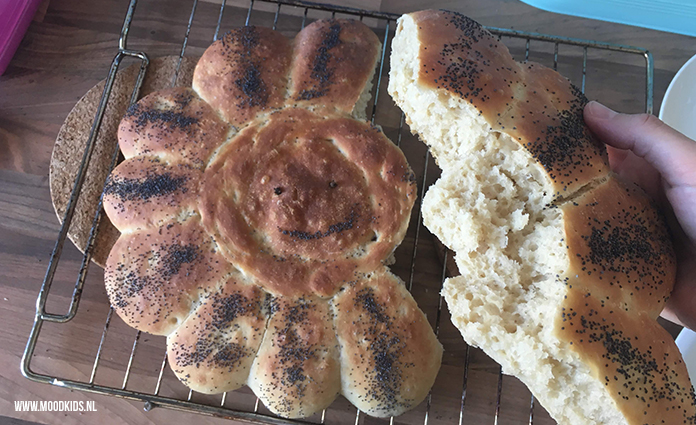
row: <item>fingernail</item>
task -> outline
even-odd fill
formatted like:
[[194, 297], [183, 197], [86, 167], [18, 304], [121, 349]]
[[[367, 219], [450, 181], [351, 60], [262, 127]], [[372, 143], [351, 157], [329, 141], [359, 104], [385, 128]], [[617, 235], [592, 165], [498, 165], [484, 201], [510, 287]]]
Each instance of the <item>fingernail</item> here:
[[591, 101], [586, 107], [586, 111], [594, 117], [600, 119], [610, 119], [618, 113], [600, 103], [595, 101]]

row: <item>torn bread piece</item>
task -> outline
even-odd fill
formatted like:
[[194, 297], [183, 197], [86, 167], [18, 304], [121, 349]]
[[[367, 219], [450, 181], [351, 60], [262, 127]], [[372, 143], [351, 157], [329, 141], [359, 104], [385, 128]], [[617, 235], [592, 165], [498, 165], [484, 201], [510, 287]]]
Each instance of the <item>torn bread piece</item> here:
[[504, 45], [476, 22], [462, 15], [444, 11], [422, 11], [401, 17], [392, 46], [389, 92], [405, 113], [407, 123], [428, 145], [444, 173], [423, 200], [424, 224], [454, 252], [461, 276], [446, 280], [443, 291], [454, 322], [468, 343], [480, 347], [503, 367], [503, 371], [522, 380], [556, 421], [562, 424], [696, 424], [695, 396], [683, 361], [669, 334], [655, 321], [673, 288], [676, 262], [665, 222], [641, 190], [619, 180], [610, 170], [604, 146], [590, 134], [581, 117], [586, 98], [560, 74], [538, 64], [515, 62]]

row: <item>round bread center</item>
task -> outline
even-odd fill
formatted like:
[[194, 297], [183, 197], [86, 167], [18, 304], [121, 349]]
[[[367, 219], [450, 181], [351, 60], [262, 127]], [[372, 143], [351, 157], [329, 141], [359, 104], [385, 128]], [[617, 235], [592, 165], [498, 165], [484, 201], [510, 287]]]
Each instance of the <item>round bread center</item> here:
[[348, 250], [368, 240], [369, 227], [360, 225], [371, 212], [371, 207], [363, 195], [367, 192], [364, 178], [354, 165], [347, 161], [330, 140], [304, 139], [300, 138], [296, 140], [283, 140], [275, 150], [264, 157], [257, 163], [254, 175], [247, 188], [241, 188], [243, 199], [241, 206], [248, 222], [262, 231], [268, 238], [271, 246], [279, 253], [292, 252], [318, 259]]
[[[349, 256], [361, 246], [375, 240], [375, 234], [369, 225], [375, 214], [366, 180], [359, 168], [344, 155], [333, 139], [320, 134], [310, 125], [289, 125], [287, 121], [273, 120], [254, 128], [246, 129], [222, 150], [206, 172], [206, 189], [203, 197], [221, 196], [216, 213], [218, 217], [218, 230], [224, 235], [229, 234], [237, 245], [239, 239], [248, 237], [275, 256], [283, 258], [294, 256], [315, 260], [328, 260], [342, 253]], [[221, 219], [223, 215], [238, 218], [229, 222], [233, 228], [227, 228], [227, 220]]]

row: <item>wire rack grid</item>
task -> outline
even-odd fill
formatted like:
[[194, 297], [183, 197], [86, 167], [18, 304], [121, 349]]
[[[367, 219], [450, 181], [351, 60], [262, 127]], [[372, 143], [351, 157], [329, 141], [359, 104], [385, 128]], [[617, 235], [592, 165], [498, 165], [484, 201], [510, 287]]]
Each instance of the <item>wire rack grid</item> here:
[[[130, 0], [118, 42], [118, 49], [110, 68], [63, 220], [37, 300], [34, 323], [21, 361], [21, 372], [30, 380], [60, 387], [113, 396], [143, 402], [146, 411], [158, 406], [255, 423], [295, 424], [303, 421], [288, 420], [263, 411], [258, 399], [246, 410], [226, 406], [236, 392], [225, 393], [214, 403], [193, 402], [193, 392], [189, 390], [187, 396], [178, 398], [160, 394], [166, 367], [166, 352], [159, 365], [156, 383], [150, 392], [132, 390], [128, 388], [136, 352], [141, 342], [141, 332], [137, 332], [131, 346], [121, 385], [101, 385], [94, 382], [104, 354], [105, 341], [112, 323], [113, 309], [109, 308], [88, 379], [81, 381], [32, 370], [32, 362], [44, 322], [63, 324], [75, 319], [91, 260], [96, 233], [103, 213], [100, 200], [66, 314], [48, 313], [46, 306], [51, 288], [95, 143], [118, 69], [125, 57], [140, 61], [140, 68], [130, 102], [136, 102], [150, 60], [145, 52], [128, 49], [127, 43], [138, 0]], [[368, 117], [374, 123], [392, 129], [390, 136], [405, 151], [410, 162], [419, 165], [417, 172], [421, 201], [429, 184], [437, 178], [438, 172], [426, 148], [406, 131], [404, 114], [398, 111], [393, 115], [391, 127], [380, 121], [387, 115], [380, 113], [384, 108], [396, 108], [384, 99], [389, 47], [399, 15], [295, 0], [250, 0], [248, 6], [242, 9], [221, 0], [213, 40], [219, 37], [224, 13], [245, 13], [245, 25], [253, 24], [256, 10], [272, 15], [273, 30], [277, 27], [281, 18], [292, 15], [301, 20], [300, 30], [312, 19], [311, 14], [321, 14], [322, 18], [341, 16], [370, 20], [382, 34], [382, 49]], [[497, 364], [494, 402], [490, 401], [490, 413], [464, 420], [470, 397], [472, 353], [476, 350], [459, 341], [463, 348], [453, 353], [459, 376], [437, 377], [458, 382], [455, 413], [448, 416], [437, 410], [435, 388], [419, 408], [396, 421], [410, 424], [435, 422], [450, 423], [498, 423], [501, 416], [503, 377], [501, 368]], [[603, 51], [642, 56], [645, 62], [645, 112], [653, 112], [653, 61], [651, 53], [642, 48], [498, 28], [486, 27], [495, 35], [524, 43], [517, 53], [518, 59], [529, 60], [531, 42], [538, 42], [553, 46], [553, 69], [559, 65], [559, 46], [571, 46], [582, 49], [577, 64], [582, 70], [576, 82], [585, 93], [588, 70], [588, 51]], [[433, 264], [433, 258], [421, 259], [418, 247], [424, 241], [420, 202], [413, 210], [413, 219], [406, 240], [397, 251], [396, 269], [421, 305], [414, 282], [420, 284], [418, 269], [424, 260]], [[449, 273], [447, 265], [452, 255], [445, 249], [435, 267], [434, 308], [437, 313], [430, 315], [436, 334], [440, 337], [442, 327], [447, 326], [439, 289]], [[172, 84], [176, 84], [180, 66], [186, 51], [199, 0], [193, 0]], [[335, 416], [344, 424], [354, 420], [355, 425], [373, 421], [353, 407], [351, 412]], [[535, 423], [535, 412], [540, 413], [533, 396], [528, 395], [523, 421], [518, 418], [517, 423]], [[332, 406], [305, 422], [328, 424]], [[118, 163], [119, 152], [117, 147], [112, 154], [111, 169]], [[421, 152], [406, 144], [421, 145]], [[390, 425], [395, 422], [395, 418], [389, 418]]]

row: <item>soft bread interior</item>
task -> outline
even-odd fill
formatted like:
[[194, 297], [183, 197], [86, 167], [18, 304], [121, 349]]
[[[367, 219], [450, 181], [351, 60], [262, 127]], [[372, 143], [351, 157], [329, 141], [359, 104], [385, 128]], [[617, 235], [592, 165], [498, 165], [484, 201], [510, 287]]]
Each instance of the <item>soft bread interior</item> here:
[[504, 372], [519, 377], [561, 424], [599, 423], [627, 424], [616, 405], [586, 364], [556, 336], [554, 324], [567, 289], [558, 279], [568, 268], [568, 256], [564, 241], [564, 226], [561, 208], [551, 207], [553, 188], [542, 167], [522, 148], [507, 135], [493, 131], [473, 106], [459, 98], [423, 88], [417, 83], [419, 44], [416, 24], [410, 16], [403, 16], [392, 46], [389, 92], [406, 112], [408, 125], [427, 142], [439, 165], [446, 170], [440, 180], [430, 188], [423, 202], [423, 215], [426, 226], [450, 248], [457, 252], [456, 260], [462, 275], [446, 280], [443, 291], [455, 323], [468, 343], [482, 348], [503, 367]]
[[368, 103], [372, 97], [373, 81], [376, 73], [377, 67], [377, 60], [375, 66], [371, 75], [366, 81], [365, 85], [358, 99], [357, 100], [352, 112], [353, 117], [358, 120], [367, 121], [367, 111]]

